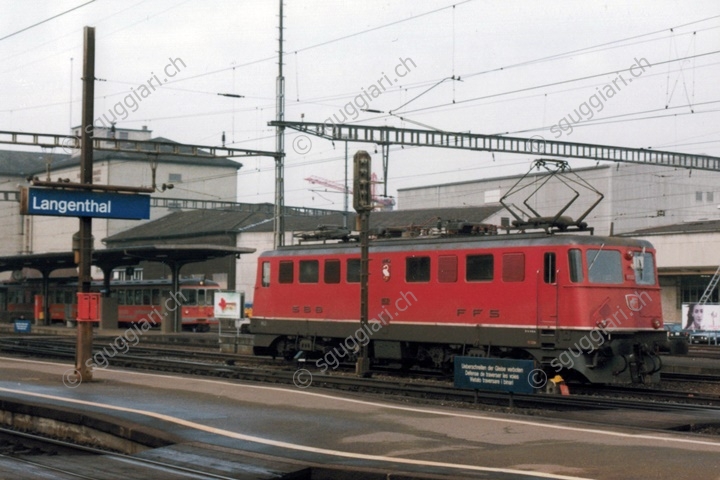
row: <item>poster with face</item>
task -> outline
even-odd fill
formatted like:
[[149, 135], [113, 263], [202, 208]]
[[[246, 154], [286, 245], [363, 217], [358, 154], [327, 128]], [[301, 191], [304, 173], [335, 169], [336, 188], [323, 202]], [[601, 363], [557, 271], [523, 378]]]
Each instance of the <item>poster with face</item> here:
[[682, 328], [690, 330], [720, 330], [720, 305], [714, 304], [709, 304], [699, 305], [695, 303], [686, 303], [682, 305]]

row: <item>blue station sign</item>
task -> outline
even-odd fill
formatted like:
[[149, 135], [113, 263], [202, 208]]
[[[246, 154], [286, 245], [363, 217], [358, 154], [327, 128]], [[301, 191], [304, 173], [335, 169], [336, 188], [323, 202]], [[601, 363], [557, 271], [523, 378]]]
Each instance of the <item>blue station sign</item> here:
[[459, 388], [519, 393], [534, 393], [535, 381], [532, 375], [534, 367], [534, 362], [530, 360], [519, 360], [490, 358], [466, 357], [456, 356], [454, 360], [454, 386]]
[[30, 187], [22, 190], [21, 201], [21, 214], [30, 215], [37, 215], [104, 218], [113, 219], [150, 219], [150, 196], [142, 194], [131, 194], [68, 190], [34, 187]]

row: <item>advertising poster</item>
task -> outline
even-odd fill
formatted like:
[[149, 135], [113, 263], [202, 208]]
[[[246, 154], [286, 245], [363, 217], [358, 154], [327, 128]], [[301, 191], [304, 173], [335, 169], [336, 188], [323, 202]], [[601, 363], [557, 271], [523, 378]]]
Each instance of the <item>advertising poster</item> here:
[[682, 306], [682, 328], [689, 330], [720, 330], [720, 305], [714, 304], [709, 304], [699, 305], [695, 303], [684, 303]]

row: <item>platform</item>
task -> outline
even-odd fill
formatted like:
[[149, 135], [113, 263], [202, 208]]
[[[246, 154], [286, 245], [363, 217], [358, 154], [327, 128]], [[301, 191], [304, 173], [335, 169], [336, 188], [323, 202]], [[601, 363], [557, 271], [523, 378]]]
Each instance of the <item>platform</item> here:
[[720, 438], [627, 427], [605, 427], [569, 420], [548, 420], [510, 414], [411, 406], [313, 389], [246, 384], [239, 382], [104, 369], [95, 370], [94, 381], [71, 389], [63, 384], [63, 374], [72, 368], [67, 364], [2, 357], [3, 375], [0, 381], [0, 399], [81, 411], [91, 417], [99, 416], [131, 429], [161, 432], [168, 444], [142, 451], [141, 455], [186, 455], [189, 449], [203, 459], [203, 450], [225, 451], [228, 462], [236, 455], [264, 455], [293, 461], [348, 468], [378, 467], [468, 478], [520, 479], [539, 478], [572, 479], [685, 478], [690, 470], [695, 478], [715, 478], [720, 467]]

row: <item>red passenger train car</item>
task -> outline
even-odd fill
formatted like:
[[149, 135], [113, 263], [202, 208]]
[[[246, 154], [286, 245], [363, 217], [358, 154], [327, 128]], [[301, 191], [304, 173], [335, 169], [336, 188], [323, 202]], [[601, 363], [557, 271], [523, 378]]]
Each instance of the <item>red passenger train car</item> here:
[[[163, 308], [173, 311], [180, 308], [182, 329], [197, 331], [208, 331], [211, 324], [217, 324], [214, 314], [214, 293], [220, 288], [216, 282], [189, 278], [180, 280], [180, 292], [173, 294], [170, 279], [114, 281], [110, 284], [111, 296], [117, 299], [118, 307], [118, 325], [124, 326], [145, 321], [154, 312], [152, 320], [161, 325]], [[13, 319], [23, 315], [30, 317], [42, 318], [44, 307], [41, 284], [38, 278], [17, 282], [13, 281], [2, 284], [3, 294], [0, 303]], [[57, 279], [51, 278], [49, 288], [49, 323], [73, 320], [77, 317], [77, 282], [66, 279]], [[102, 282], [92, 282], [92, 291], [99, 292], [103, 287]]]
[[663, 329], [660, 294], [652, 245], [637, 239], [572, 234], [520, 233], [516, 234], [373, 240], [370, 245], [369, 278], [369, 325], [360, 327], [360, 247], [355, 243], [292, 246], [263, 253], [259, 259], [250, 331], [255, 335], [256, 352], [291, 357], [299, 351], [315, 354], [318, 367], [328, 367], [328, 355], [353, 357], [357, 344], [368, 344], [372, 361], [449, 368], [456, 355], [532, 359], [549, 374], [558, 373], [594, 383], [659, 382], [660, 361], [654, 352], [667, 339]]

